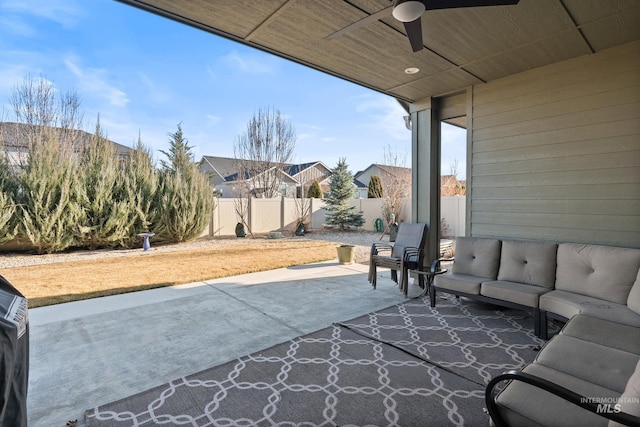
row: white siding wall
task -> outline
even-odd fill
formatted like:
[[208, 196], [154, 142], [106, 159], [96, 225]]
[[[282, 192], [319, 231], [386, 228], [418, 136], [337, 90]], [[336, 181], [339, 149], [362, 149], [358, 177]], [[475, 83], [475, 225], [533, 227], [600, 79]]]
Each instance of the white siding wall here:
[[506, 78], [473, 88], [470, 158], [470, 217], [467, 224], [469, 235], [596, 243], [635, 247], [640, 247], [640, 41], [627, 45]]

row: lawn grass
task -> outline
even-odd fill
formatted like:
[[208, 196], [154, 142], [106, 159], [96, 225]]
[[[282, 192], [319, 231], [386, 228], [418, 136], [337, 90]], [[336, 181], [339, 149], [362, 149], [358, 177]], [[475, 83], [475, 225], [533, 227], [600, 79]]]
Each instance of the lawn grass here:
[[336, 258], [336, 244], [319, 241], [283, 241], [275, 240], [230, 246], [158, 253], [143, 253], [115, 258], [68, 262], [2, 269], [2, 275], [28, 298], [30, 308], [110, 295], [149, 289], [171, 285], [188, 283], [254, 272], [324, 261]]

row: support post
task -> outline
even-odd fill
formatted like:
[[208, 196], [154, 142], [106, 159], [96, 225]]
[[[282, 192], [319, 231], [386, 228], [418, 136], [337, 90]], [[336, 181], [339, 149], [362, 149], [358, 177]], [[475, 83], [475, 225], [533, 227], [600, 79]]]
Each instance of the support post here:
[[436, 100], [429, 99], [424, 102], [412, 104], [411, 109], [412, 131], [412, 217], [414, 222], [426, 223], [429, 227], [428, 236], [428, 251], [424, 265], [430, 266], [433, 261], [439, 257], [440, 212], [441, 161], [440, 140], [440, 124]]

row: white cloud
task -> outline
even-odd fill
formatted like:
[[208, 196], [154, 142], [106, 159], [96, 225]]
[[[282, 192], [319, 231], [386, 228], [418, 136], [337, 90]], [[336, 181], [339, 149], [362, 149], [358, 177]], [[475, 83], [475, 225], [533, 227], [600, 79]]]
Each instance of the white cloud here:
[[214, 125], [219, 123], [222, 119], [221, 117], [209, 114], [206, 115], [206, 116], [208, 123]]
[[138, 72], [138, 75], [143, 85], [146, 89], [146, 97], [156, 103], [164, 103], [170, 100], [171, 97], [169, 92], [160, 87], [146, 74], [142, 72]]
[[357, 98], [356, 112], [368, 115], [373, 122], [370, 125], [382, 132], [394, 140], [405, 141], [410, 138], [410, 134], [405, 126], [403, 117], [408, 114], [395, 99], [387, 96], [376, 94], [367, 94]]
[[9, 34], [20, 37], [33, 37], [37, 34], [37, 30], [32, 26], [23, 21], [19, 16], [15, 15], [6, 15], [1, 17], [0, 18], [0, 28], [4, 33]]
[[29, 69], [26, 65], [2, 63], [0, 61], [0, 92], [10, 92], [15, 86], [21, 82], [28, 73]]
[[76, 63], [77, 59], [69, 57], [64, 62], [70, 72], [77, 77], [79, 86], [81, 92], [92, 94], [107, 100], [112, 105], [118, 107], [124, 107], [129, 103], [129, 99], [126, 93], [107, 81], [107, 74], [106, 70], [94, 68], [88, 68], [84, 69]]
[[[222, 63], [232, 68], [237, 71], [248, 74], [271, 74], [273, 71], [272, 59], [267, 60], [264, 55], [258, 56], [244, 54], [244, 56], [234, 50], [221, 58]], [[208, 70], [211, 75], [216, 75], [212, 70]]]
[[83, 17], [84, 13], [79, 4], [73, 1], [67, 0], [49, 0], [45, 1], [39, 0], [6, 0], [0, 3], [0, 9], [9, 12], [21, 14], [27, 14], [56, 22], [66, 28], [73, 27]]

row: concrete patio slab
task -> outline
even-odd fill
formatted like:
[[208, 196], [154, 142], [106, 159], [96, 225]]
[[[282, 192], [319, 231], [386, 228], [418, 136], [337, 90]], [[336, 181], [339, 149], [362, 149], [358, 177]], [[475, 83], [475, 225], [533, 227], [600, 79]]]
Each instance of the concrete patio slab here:
[[[77, 419], [79, 427], [84, 425], [84, 411], [89, 408], [126, 397], [172, 380], [325, 327], [334, 322], [343, 321], [404, 301], [404, 297], [385, 270], [379, 274], [377, 290], [373, 291], [366, 279], [368, 267], [360, 264], [340, 265], [336, 261], [281, 269], [171, 287], [38, 308], [30, 310], [30, 375], [28, 401], [30, 427], [64, 427], [67, 421]], [[413, 292], [418, 295], [419, 289], [414, 286]]]

